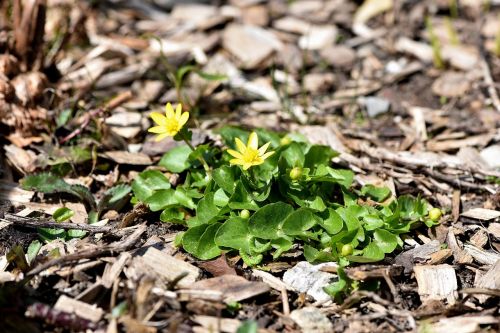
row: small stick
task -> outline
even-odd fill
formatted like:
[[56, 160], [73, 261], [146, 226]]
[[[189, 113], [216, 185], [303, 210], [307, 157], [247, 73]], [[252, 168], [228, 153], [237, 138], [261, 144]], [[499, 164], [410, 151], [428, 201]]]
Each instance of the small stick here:
[[108, 233], [117, 228], [110, 226], [96, 226], [88, 224], [76, 223], [68, 223], [43, 220], [38, 220], [30, 218], [22, 217], [12, 214], [6, 213], [4, 217], [0, 219], [2, 221], [13, 224], [19, 226], [30, 228], [53, 228], [69, 230], [71, 229], [78, 230], [83, 230], [89, 232], [90, 234], [101, 233]]
[[486, 60], [485, 58], [481, 59], [481, 66], [483, 70], [483, 74], [485, 83], [487, 86], [488, 93], [490, 96], [493, 105], [498, 112], [500, 112], [500, 99], [495, 87], [495, 83], [492, 77], [490, 69]]
[[101, 116], [102, 114], [111, 110], [117, 107], [122, 104], [128, 100], [132, 97], [132, 92], [129, 90], [122, 93], [115, 97], [104, 106], [91, 111], [85, 114], [82, 121], [81, 125], [76, 129], [68, 135], [60, 140], [59, 143], [62, 144], [68, 141], [74, 137], [82, 133], [83, 131], [88, 125], [93, 118]]

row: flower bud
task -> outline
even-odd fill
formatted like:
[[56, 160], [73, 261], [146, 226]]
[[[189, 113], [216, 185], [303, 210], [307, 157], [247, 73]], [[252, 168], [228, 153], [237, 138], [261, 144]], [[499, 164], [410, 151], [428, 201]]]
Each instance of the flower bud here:
[[442, 211], [438, 208], [433, 208], [429, 211], [428, 218], [435, 222], [439, 221], [442, 215]]
[[240, 217], [242, 217], [244, 219], [248, 219], [250, 217], [250, 213], [249, 210], [245, 209], [244, 209], [240, 211]]
[[280, 141], [280, 145], [284, 146], [289, 144], [293, 141], [287, 136], [285, 136], [281, 138]]
[[302, 168], [298, 167], [294, 167], [290, 172], [289, 175], [292, 180], [297, 180], [301, 178], [302, 174]]
[[351, 255], [353, 252], [353, 246], [350, 244], [346, 244], [342, 246], [341, 251], [341, 255], [345, 257]]

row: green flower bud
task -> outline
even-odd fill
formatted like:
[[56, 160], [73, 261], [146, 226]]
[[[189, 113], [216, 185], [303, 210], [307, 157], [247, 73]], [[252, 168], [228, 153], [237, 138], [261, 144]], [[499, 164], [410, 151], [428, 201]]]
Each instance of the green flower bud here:
[[343, 257], [351, 255], [353, 252], [353, 246], [350, 244], [346, 244], [342, 246], [341, 250], [341, 254]]
[[250, 213], [249, 210], [245, 209], [244, 209], [240, 211], [240, 217], [242, 217], [244, 219], [248, 219], [250, 217]]
[[294, 167], [290, 172], [290, 174], [289, 175], [292, 180], [299, 180], [302, 175], [302, 168], [298, 167]]
[[280, 141], [280, 145], [284, 146], [289, 144], [293, 141], [287, 136], [285, 136], [281, 138]]
[[428, 218], [435, 222], [439, 221], [442, 215], [442, 211], [438, 208], [433, 208], [429, 211]]

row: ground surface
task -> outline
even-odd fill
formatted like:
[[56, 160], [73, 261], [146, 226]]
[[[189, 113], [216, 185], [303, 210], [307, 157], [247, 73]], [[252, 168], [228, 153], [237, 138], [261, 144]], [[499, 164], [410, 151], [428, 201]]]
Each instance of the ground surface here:
[[[0, 332], [214, 332], [234, 332], [245, 320], [256, 320], [260, 331], [349, 332], [495, 332], [499, 330], [500, 260], [500, 196], [498, 190], [500, 175], [500, 84], [500, 3], [493, 1], [377, 1], [321, 0], [299, 1], [202, 1], [188, 5], [182, 1], [62, 1], [26, 1], [22, 9], [13, 1], [0, 1], [0, 138], [1, 142], [0, 189]], [[321, 302], [283, 282], [283, 274], [303, 260], [300, 247], [276, 262], [268, 261], [259, 270], [246, 267], [234, 254], [204, 263], [172, 245], [176, 234], [184, 227], [160, 222], [159, 215], [129, 203], [102, 215], [103, 222], [84, 239], [45, 243], [36, 258], [27, 263], [23, 255], [38, 236], [36, 226], [49, 221], [52, 213], [64, 203], [76, 212], [71, 222], [87, 223], [86, 207], [69, 196], [45, 195], [20, 189], [19, 180], [26, 175], [47, 170], [64, 173], [68, 182], [87, 186], [99, 199], [114, 183], [130, 183], [144, 168], [153, 168], [163, 153], [175, 146], [173, 139], [156, 142], [145, 130], [151, 125], [148, 115], [152, 110], [161, 110], [166, 102], [181, 102], [192, 114], [193, 145], [217, 139], [211, 131], [224, 124], [303, 133], [311, 142], [329, 145], [342, 154], [334, 162], [355, 172], [357, 182], [387, 185], [395, 195], [418, 194], [445, 211], [438, 227], [414, 229], [401, 249], [375, 265], [353, 265], [347, 273], [353, 280], [376, 281], [381, 285], [373, 291], [358, 291], [343, 303]], [[185, 270], [199, 274], [194, 284], [175, 279]], [[228, 295], [239, 300], [238, 305], [223, 303]]]

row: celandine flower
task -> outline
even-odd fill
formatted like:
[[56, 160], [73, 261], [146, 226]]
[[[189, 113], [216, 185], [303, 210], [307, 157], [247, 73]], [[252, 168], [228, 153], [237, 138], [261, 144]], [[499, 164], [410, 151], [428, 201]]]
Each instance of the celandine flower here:
[[274, 151], [265, 153], [271, 142], [266, 143], [260, 148], [258, 148], [258, 136], [254, 131], [250, 135], [246, 146], [238, 137], [235, 140], [238, 151], [236, 151], [228, 148], [227, 152], [235, 158], [230, 160], [230, 164], [235, 165], [241, 165], [245, 171], [250, 167], [262, 164], [267, 158], [274, 154]]
[[182, 112], [182, 105], [179, 103], [176, 108], [175, 113], [172, 104], [168, 103], [165, 107], [165, 115], [157, 112], [152, 112], [150, 116], [157, 125], [147, 130], [151, 133], [159, 134], [155, 140], [159, 141], [167, 137], [173, 137], [179, 132], [189, 119], [189, 112]]

